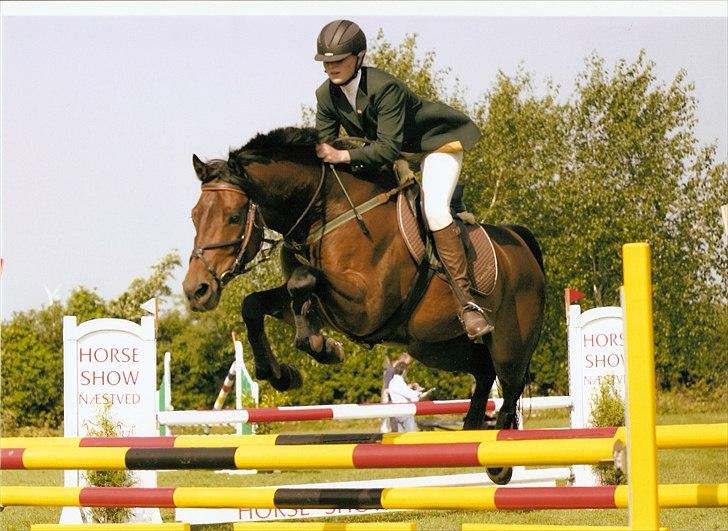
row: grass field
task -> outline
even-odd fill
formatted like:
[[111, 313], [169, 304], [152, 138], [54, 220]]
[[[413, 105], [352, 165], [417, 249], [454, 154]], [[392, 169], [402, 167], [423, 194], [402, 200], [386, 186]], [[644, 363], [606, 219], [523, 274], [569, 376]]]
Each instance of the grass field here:
[[[415, 511], [374, 514], [365, 516], [367, 521], [415, 521], [420, 530], [457, 530], [463, 522], [593, 525], [627, 525], [627, 510], [551, 510], [547, 511], [510, 511], [488, 512], [444, 511]], [[159, 486], [258, 486], [372, 479], [379, 478], [471, 472], [476, 469], [441, 469], [337, 470], [265, 473], [250, 475], [228, 475], [205, 471], [193, 471], [167, 472], [159, 474]], [[704, 449], [700, 450], [665, 450], [658, 453], [660, 483], [709, 483], [728, 482], [728, 449]], [[728, 530], [728, 508], [712, 509], [663, 509], [660, 514], [662, 525], [672, 530]], [[60, 508], [41, 508], [7, 507], [0, 515], [0, 530], [28, 530], [31, 524], [58, 522]], [[0, 485], [30, 485], [47, 486], [62, 485], [62, 471], [0, 471]], [[658, 424], [728, 422], [728, 413], [724, 412], [658, 415]], [[526, 427], [564, 427], [569, 423], [565, 414], [552, 414], [526, 420]], [[274, 431], [306, 431], [311, 432], [332, 431], [332, 424], [311, 422], [273, 426]], [[347, 424], [336, 424], [336, 431], [376, 431], [378, 423], [374, 421], [360, 421]], [[206, 531], [219, 531], [227, 528], [223, 525], [209, 525], [196, 528]], [[165, 509], [161, 512], [165, 521], [173, 521], [174, 511]], [[362, 521], [362, 516], [338, 517], [336, 521]]]

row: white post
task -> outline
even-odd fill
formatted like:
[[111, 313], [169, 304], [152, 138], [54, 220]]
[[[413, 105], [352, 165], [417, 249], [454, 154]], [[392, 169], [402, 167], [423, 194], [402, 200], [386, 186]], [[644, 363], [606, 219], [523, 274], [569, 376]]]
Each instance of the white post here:
[[164, 369], [162, 385], [163, 385], [165, 396], [165, 410], [170, 411], [174, 409], [172, 405], [171, 388], [171, 354], [168, 350], [164, 355], [164, 361], [163, 365]]
[[[253, 380], [244, 364], [242, 343], [237, 338], [233, 332], [233, 340], [235, 353], [236, 369], [236, 408], [242, 409], [242, 395], [243, 391], [249, 394], [253, 399], [256, 407], [259, 402], [259, 384]], [[255, 425], [251, 424], [247, 431], [241, 423], [237, 428], [238, 434], [255, 433]]]
[[[160, 386], [160, 396], [157, 400], [159, 411], [169, 411], [173, 410], [171, 396], [171, 354], [168, 350], [164, 355], [162, 380]], [[159, 435], [166, 436], [171, 436], [172, 432], [171, 428], [158, 422], [158, 429]]]
[[[242, 401], [242, 369], [243, 365], [242, 350], [242, 344], [240, 349], [235, 348], [235, 408], [239, 410], [243, 408]], [[239, 422], [236, 426], [236, 435], [243, 435], [243, 424]]]

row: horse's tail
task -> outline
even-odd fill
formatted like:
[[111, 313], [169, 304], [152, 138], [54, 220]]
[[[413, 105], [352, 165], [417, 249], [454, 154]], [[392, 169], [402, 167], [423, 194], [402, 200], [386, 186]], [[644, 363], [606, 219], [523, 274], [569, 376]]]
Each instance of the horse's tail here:
[[529, 248], [537, 261], [543, 273], [545, 274], [545, 270], [542, 252], [537, 240], [530, 230], [525, 227], [518, 225], [507, 225], [507, 227], [517, 233], [522, 238]]

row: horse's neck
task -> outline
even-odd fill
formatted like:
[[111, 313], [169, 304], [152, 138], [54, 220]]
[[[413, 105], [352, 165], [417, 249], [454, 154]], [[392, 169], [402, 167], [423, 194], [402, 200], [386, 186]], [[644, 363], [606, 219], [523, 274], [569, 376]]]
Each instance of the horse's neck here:
[[260, 182], [266, 182], [268, 200], [260, 202], [269, 205], [269, 209], [264, 207], [264, 216], [270, 228], [285, 235], [308, 207], [304, 220], [295, 227], [298, 238], [315, 223], [341, 213], [351, 207], [349, 200], [356, 206], [370, 199], [376, 195], [388, 189], [376, 182], [362, 179], [340, 169], [331, 170], [326, 166], [326, 175], [322, 177], [322, 168], [305, 165], [295, 167], [295, 172], [272, 172]]

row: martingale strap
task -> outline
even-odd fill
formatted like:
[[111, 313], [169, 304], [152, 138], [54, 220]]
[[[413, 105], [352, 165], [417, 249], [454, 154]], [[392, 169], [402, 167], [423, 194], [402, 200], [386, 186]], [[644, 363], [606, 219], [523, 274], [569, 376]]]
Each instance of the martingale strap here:
[[309, 234], [305, 241], [308, 246], [314, 243], [330, 232], [334, 230], [347, 222], [357, 218], [357, 213], [360, 215], [388, 202], [392, 196], [396, 195], [400, 191], [399, 187], [387, 191], [379, 194], [367, 201], [355, 207], [356, 210], [352, 209], [348, 210], [320, 227]]

